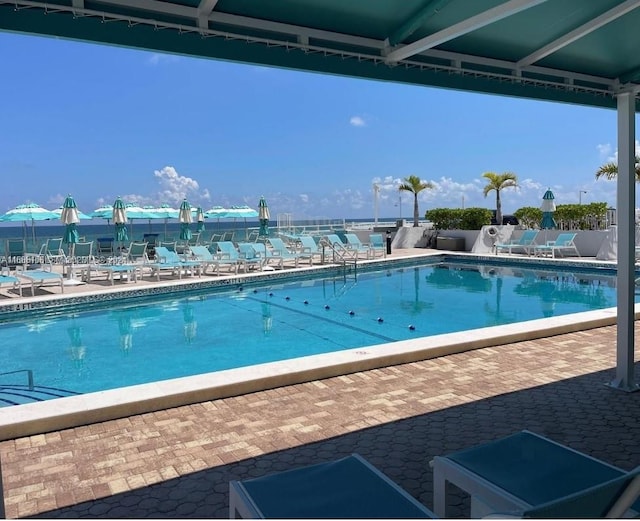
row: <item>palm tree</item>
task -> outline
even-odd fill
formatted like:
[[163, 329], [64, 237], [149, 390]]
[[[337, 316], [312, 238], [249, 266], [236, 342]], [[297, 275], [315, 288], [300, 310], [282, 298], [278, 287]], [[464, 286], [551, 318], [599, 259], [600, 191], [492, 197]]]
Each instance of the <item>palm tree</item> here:
[[413, 227], [419, 227], [419, 217], [418, 194], [425, 189], [432, 189], [433, 187], [432, 183], [428, 182], [423, 182], [418, 176], [412, 175], [405, 178], [403, 183], [399, 186], [399, 191], [407, 191], [413, 193], [414, 197], [414, 209], [413, 216], [414, 222]]
[[490, 181], [485, 187], [483, 192], [485, 197], [492, 191], [496, 191], [496, 220], [497, 224], [502, 224], [502, 213], [500, 193], [503, 189], [511, 187], [517, 187], [517, 178], [516, 174], [510, 172], [506, 172], [502, 174], [498, 174], [493, 172], [486, 172], [482, 176]]
[[[596, 179], [603, 177], [609, 180], [616, 178], [618, 173], [618, 167], [617, 163], [609, 162], [599, 167], [599, 168], [595, 175]], [[640, 157], [635, 155], [635, 164], [636, 182], [640, 182]]]

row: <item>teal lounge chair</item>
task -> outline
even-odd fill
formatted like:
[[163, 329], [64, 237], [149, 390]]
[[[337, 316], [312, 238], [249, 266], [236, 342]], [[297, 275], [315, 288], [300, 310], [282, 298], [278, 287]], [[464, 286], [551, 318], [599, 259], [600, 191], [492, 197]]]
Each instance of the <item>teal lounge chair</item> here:
[[640, 467], [628, 473], [618, 468], [528, 431], [523, 431], [502, 439], [433, 459], [434, 479], [434, 512], [440, 517], [445, 517], [446, 493], [446, 481], [451, 482], [471, 494], [472, 518], [498, 513], [514, 517], [589, 518], [620, 517], [630, 508], [637, 512], [640, 507], [637, 501], [640, 493]]
[[229, 493], [229, 517], [233, 519], [238, 513], [243, 518], [345, 519], [351, 518], [364, 519], [382, 518], [389, 519], [435, 518], [434, 514], [381, 472], [356, 453], [338, 460], [295, 469], [242, 481], [231, 481]]
[[201, 266], [202, 273], [206, 274], [208, 268], [210, 267], [214, 269], [216, 274], [219, 274], [220, 263], [209, 250], [206, 246], [190, 246], [189, 250], [191, 259], [199, 262]]
[[51, 271], [50, 264], [48, 268], [44, 266], [40, 269], [20, 269], [20, 267], [16, 267], [16, 275], [26, 279], [30, 282], [32, 296], [35, 296], [35, 291], [36, 287], [42, 287], [50, 285], [56, 286], [60, 286], [61, 293], [64, 293], [64, 280], [62, 274]]
[[350, 250], [354, 252], [358, 258], [363, 254], [365, 259], [370, 259], [372, 256], [371, 245], [362, 243], [356, 234], [352, 233], [345, 233], [345, 238], [347, 242], [346, 247]]
[[218, 258], [220, 263], [226, 263], [235, 267], [236, 274], [241, 266], [245, 272], [251, 267], [262, 265], [264, 259], [260, 258], [247, 258], [241, 255], [239, 251], [231, 241], [218, 241], [217, 246], [219, 251]]
[[130, 263], [141, 264], [145, 264], [149, 262], [147, 251], [147, 246], [148, 246], [146, 242], [131, 242], [129, 247], [126, 252], [125, 257], [125, 262]]
[[321, 262], [323, 255], [322, 249], [316, 242], [312, 236], [308, 235], [301, 235], [296, 237], [300, 245], [301, 249], [300, 251], [311, 256], [311, 263], [314, 257], [318, 257]]
[[259, 245], [255, 243], [241, 242], [236, 244], [241, 258], [245, 264], [245, 268], [249, 269], [254, 268], [259, 269], [263, 268], [267, 261], [267, 258], [264, 252], [264, 245]]
[[504, 250], [508, 251], [509, 254], [512, 254], [514, 249], [517, 250], [521, 250], [530, 255], [536, 246], [535, 242], [539, 232], [538, 230], [524, 230], [522, 234], [519, 238], [503, 243], [497, 243], [494, 245], [496, 254]]
[[279, 259], [280, 266], [283, 267], [284, 262], [293, 261], [295, 267], [298, 267], [300, 259], [308, 260], [310, 265], [312, 264], [312, 255], [302, 252], [300, 253], [289, 250], [282, 239], [278, 238], [269, 238], [268, 241], [272, 250], [274, 259]]
[[379, 252], [380, 256], [386, 257], [386, 246], [385, 241], [382, 234], [378, 233], [374, 233], [369, 236], [370, 245], [372, 253], [372, 258], [376, 257]]
[[543, 245], [534, 246], [534, 254], [537, 255], [542, 256], [550, 254], [552, 258], [555, 258], [557, 254], [563, 255], [563, 252], [573, 252], [576, 256], [580, 257], [579, 252], [574, 242], [577, 233], [560, 233], [554, 241], [548, 241]]
[[18, 292], [20, 296], [23, 296], [22, 291], [22, 284], [19, 278], [15, 276], [11, 275], [10, 269], [7, 267], [3, 267], [0, 271], [0, 287], [7, 285], [11, 285], [11, 289]]
[[159, 246], [155, 248], [156, 260], [147, 264], [146, 267], [151, 268], [151, 275], [156, 277], [159, 282], [161, 273], [165, 272], [169, 272], [173, 275], [177, 275], [181, 280], [183, 272], [190, 273], [191, 276], [194, 276], [196, 272], [201, 276], [201, 262], [194, 260], [183, 260], [176, 252], [171, 251], [164, 247]]

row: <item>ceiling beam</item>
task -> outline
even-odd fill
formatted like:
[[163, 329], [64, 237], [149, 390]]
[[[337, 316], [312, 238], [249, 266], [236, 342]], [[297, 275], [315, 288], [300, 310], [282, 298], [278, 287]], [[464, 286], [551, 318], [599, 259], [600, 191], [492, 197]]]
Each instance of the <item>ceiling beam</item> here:
[[412, 35], [425, 21], [439, 13], [441, 9], [445, 7], [450, 0], [429, 0], [424, 6], [403, 22], [404, 23], [388, 37], [385, 42], [389, 46], [394, 46], [402, 42], [408, 37]]
[[197, 9], [198, 17], [198, 26], [201, 28], [208, 28], [208, 21], [209, 17], [215, 8], [219, 0], [201, 0], [199, 5]]
[[530, 65], [561, 49], [588, 34], [624, 15], [640, 6], [640, 0], [628, 0], [615, 7], [555, 40], [518, 61], [516, 65], [520, 68]]
[[386, 57], [387, 62], [398, 62], [426, 50], [491, 24], [495, 22], [542, 3], [548, 0], [510, 0], [495, 7], [482, 12], [476, 15], [419, 40], [411, 44], [399, 48], [389, 53]]
[[135, 9], [153, 12], [194, 19], [198, 17], [198, 12], [197, 8], [184, 6], [167, 2], [162, 2], [155, 0], [136, 0], [135, 4], [129, 0], [96, 0], [97, 3], [111, 5], [115, 5], [128, 8], [136, 7]]

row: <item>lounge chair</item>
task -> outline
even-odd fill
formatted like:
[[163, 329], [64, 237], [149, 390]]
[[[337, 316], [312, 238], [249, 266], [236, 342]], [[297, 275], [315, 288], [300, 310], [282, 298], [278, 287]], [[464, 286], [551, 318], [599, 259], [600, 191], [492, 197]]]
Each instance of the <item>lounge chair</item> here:
[[124, 255], [126, 263], [141, 264], [145, 264], [149, 262], [149, 258], [147, 252], [147, 246], [148, 246], [146, 242], [131, 242], [129, 247]]
[[255, 243], [239, 242], [237, 244], [237, 248], [245, 264], [245, 268], [252, 268], [252, 267], [260, 269], [264, 267], [269, 257], [265, 253], [264, 245], [259, 245]]
[[539, 232], [538, 230], [524, 230], [521, 236], [517, 239], [511, 240], [507, 242], [494, 244], [496, 255], [502, 250], [506, 250], [510, 254], [512, 254], [514, 249], [517, 250], [521, 250], [530, 255], [536, 246], [535, 242]]
[[375, 258], [378, 253], [380, 253], [382, 257], [386, 257], [387, 253], [385, 241], [382, 234], [378, 233], [374, 233], [369, 236], [370, 245], [372, 253], [372, 258]]
[[51, 267], [50, 264], [48, 269], [44, 266], [40, 269], [21, 269], [17, 266], [16, 273], [17, 276], [27, 279], [31, 284], [31, 290], [32, 296], [35, 296], [35, 291], [36, 287], [42, 287], [46, 285], [60, 286], [61, 290], [61, 293], [64, 293], [64, 280], [62, 274], [51, 271]]
[[640, 467], [628, 472], [598, 460], [528, 431], [523, 431], [502, 439], [433, 459], [434, 479], [434, 512], [441, 517], [445, 517], [446, 493], [446, 481], [451, 482], [471, 494], [471, 518], [500, 513], [514, 517], [588, 518], [621, 517], [631, 507], [635, 510], [640, 507], [637, 501], [640, 493]]
[[176, 273], [181, 280], [183, 271], [187, 272], [194, 276], [196, 272], [201, 276], [201, 262], [194, 260], [186, 260], [180, 257], [176, 252], [168, 250], [167, 248], [158, 246], [156, 249], [156, 261], [147, 263], [146, 267], [151, 269], [151, 274], [156, 276], [159, 282], [161, 273], [168, 271], [175, 275]]
[[298, 267], [300, 260], [308, 260], [311, 266], [313, 256], [304, 252], [293, 252], [288, 249], [282, 239], [278, 238], [267, 238], [273, 254], [273, 259], [279, 260], [280, 267], [283, 267], [284, 262], [293, 261], [295, 266]]
[[541, 256], [551, 254], [551, 258], [555, 258], [556, 252], [561, 255], [568, 250], [570, 252], [574, 252], [576, 256], [580, 257], [579, 252], [574, 242], [577, 233], [560, 233], [556, 239], [552, 241], [548, 241], [543, 245], [534, 246], [534, 254]]
[[362, 243], [356, 234], [352, 233], [345, 233], [346, 244], [346, 248], [356, 253], [356, 257], [360, 258], [361, 253], [366, 259], [370, 259], [372, 256], [371, 245]]
[[5, 264], [8, 266], [14, 266], [21, 265], [26, 268], [30, 260], [32, 260], [39, 263], [41, 259], [39, 253], [27, 253], [25, 241], [24, 239], [6, 239], [5, 246]]
[[216, 274], [219, 274], [220, 261], [212, 254], [206, 246], [190, 246], [189, 250], [191, 259], [199, 262], [201, 266], [201, 271], [206, 274], [206, 272], [209, 267], [214, 267]]
[[235, 267], [237, 273], [239, 268], [243, 268], [246, 273], [251, 267], [262, 266], [263, 264], [263, 258], [259, 257], [251, 258], [241, 255], [241, 253], [231, 241], [219, 241], [216, 243], [219, 251], [217, 254], [219, 262], [223, 265], [227, 264]]
[[99, 262], [92, 253], [92, 243], [78, 243], [74, 249], [76, 261], [80, 263], [76, 268], [80, 267], [81, 280], [85, 282], [91, 282], [93, 278], [93, 274], [106, 275], [107, 281], [114, 285], [116, 274], [121, 282], [125, 280], [130, 281], [137, 282], [137, 277], [139, 265], [122, 262], [125, 259], [110, 257], [107, 263]]
[[243, 518], [291, 518], [304, 519], [357, 518], [361, 519], [384, 518], [434, 518], [434, 514], [357, 453], [339, 460], [318, 464], [242, 481], [231, 481], [229, 493], [229, 517], [234, 519], [237, 513]]
[[296, 238], [300, 244], [301, 249], [300, 252], [311, 256], [311, 262], [313, 262], [313, 257], [318, 256], [321, 263], [323, 255], [322, 248], [318, 245], [313, 237], [309, 235], [301, 235]]
[[72, 245], [73, 256], [65, 257], [65, 263], [68, 277], [73, 279], [75, 270], [78, 270], [82, 275], [84, 270], [97, 262], [93, 254], [93, 241], [88, 242], [80, 242]]
[[115, 250], [114, 249], [114, 237], [101, 237], [96, 239], [96, 244], [97, 252], [96, 250], [97, 255], [102, 256], [110, 257], [114, 255]]
[[42, 246], [40, 254], [44, 256], [47, 262], [51, 264], [67, 264], [67, 257], [64, 252], [62, 248], [63, 240], [62, 238], [49, 238]]
[[22, 284], [19, 278], [15, 276], [11, 275], [10, 269], [8, 267], [4, 267], [0, 269], [0, 287], [11, 284], [11, 289], [18, 292], [21, 297], [22, 295]]

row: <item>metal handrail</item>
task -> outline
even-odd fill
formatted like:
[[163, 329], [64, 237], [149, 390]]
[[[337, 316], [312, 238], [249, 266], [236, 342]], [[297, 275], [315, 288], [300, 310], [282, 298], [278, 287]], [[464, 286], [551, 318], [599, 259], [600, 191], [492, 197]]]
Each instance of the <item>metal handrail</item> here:
[[33, 371], [29, 369], [23, 369], [21, 370], [17, 370], [6, 372], [0, 373], [0, 377], [1, 376], [20, 373], [25, 372], [27, 373], [28, 385], [29, 390], [33, 391], [35, 387], [34, 388], [34, 384]]

